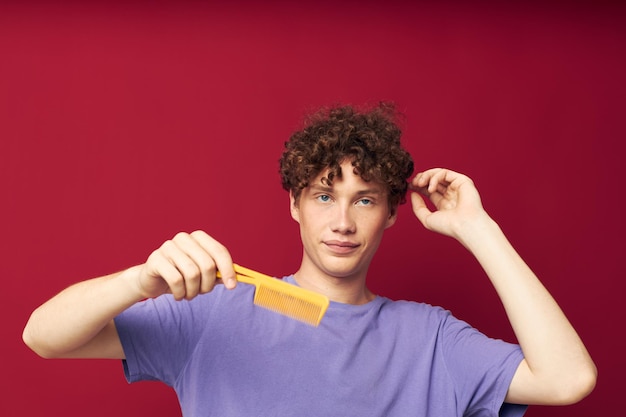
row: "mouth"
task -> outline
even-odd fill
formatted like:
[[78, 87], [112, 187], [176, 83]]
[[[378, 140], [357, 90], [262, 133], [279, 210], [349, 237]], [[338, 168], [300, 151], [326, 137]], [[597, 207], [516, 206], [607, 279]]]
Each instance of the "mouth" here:
[[330, 251], [337, 254], [348, 254], [353, 252], [361, 245], [353, 242], [345, 241], [329, 240], [331, 241], [325, 241], [323, 242]]

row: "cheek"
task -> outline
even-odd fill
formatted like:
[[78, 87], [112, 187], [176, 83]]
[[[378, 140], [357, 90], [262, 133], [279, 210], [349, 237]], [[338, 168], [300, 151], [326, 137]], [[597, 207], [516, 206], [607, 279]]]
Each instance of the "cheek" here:
[[382, 235], [386, 229], [392, 225], [393, 223], [389, 217], [385, 216], [376, 216], [375, 218], [371, 218], [367, 220], [364, 224], [368, 224], [367, 234], [378, 237]]
[[323, 227], [321, 221], [323, 218], [323, 216], [317, 216], [308, 212], [306, 216], [301, 216], [299, 222], [301, 231], [309, 233], [313, 233], [317, 231]]

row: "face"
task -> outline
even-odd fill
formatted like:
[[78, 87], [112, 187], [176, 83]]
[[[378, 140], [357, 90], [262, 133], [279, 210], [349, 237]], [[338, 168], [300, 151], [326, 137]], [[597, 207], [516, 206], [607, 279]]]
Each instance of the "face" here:
[[313, 180], [308, 187], [303, 190], [297, 202], [291, 197], [291, 215], [299, 224], [304, 251], [301, 271], [310, 275], [321, 275], [339, 278], [365, 279], [369, 265], [381, 241], [384, 230], [394, 224], [397, 215], [391, 213], [384, 186], [373, 182], [365, 182], [360, 176], [353, 174], [353, 168], [350, 162], [341, 164], [342, 178], [335, 177], [330, 187], [322, 183], [321, 179], [327, 174], [325, 170]]

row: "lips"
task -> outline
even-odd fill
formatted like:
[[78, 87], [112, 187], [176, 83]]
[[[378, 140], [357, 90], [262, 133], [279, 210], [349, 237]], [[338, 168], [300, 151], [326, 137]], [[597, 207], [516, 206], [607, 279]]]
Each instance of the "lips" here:
[[324, 244], [333, 252], [337, 254], [348, 254], [352, 252], [357, 249], [360, 245], [357, 243], [346, 241], [331, 240], [329, 241], [324, 241]]

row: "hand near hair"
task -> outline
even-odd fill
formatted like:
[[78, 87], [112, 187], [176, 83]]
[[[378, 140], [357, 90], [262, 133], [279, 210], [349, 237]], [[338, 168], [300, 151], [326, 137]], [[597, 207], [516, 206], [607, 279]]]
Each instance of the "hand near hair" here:
[[[464, 175], [445, 169], [436, 168], [417, 174], [410, 184], [412, 205], [414, 213], [426, 228], [456, 238], [474, 255], [483, 268], [499, 296], [525, 357], [518, 368], [510, 385], [505, 401], [520, 404], [571, 404], [583, 398], [592, 390], [596, 382], [597, 370], [584, 345], [556, 302], [508, 241], [498, 226], [483, 209], [479, 194], [470, 178]], [[427, 197], [436, 208], [435, 212], [430, 210], [422, 196]]]
[[[472, 222], [484, 220], [489, 218], [482, 205], [479, 194], [470, 178], [462, 174], [447, 169], [435, 168], [417, 174], [410, 183], [409, 188], [415, 192], [410, 195], [414, 214], [427, 229], [459, 239], [462, 233]], [[426, 204], [424, 197], [428, 198], [435, 207], [436, 211], [431, 211]]]

